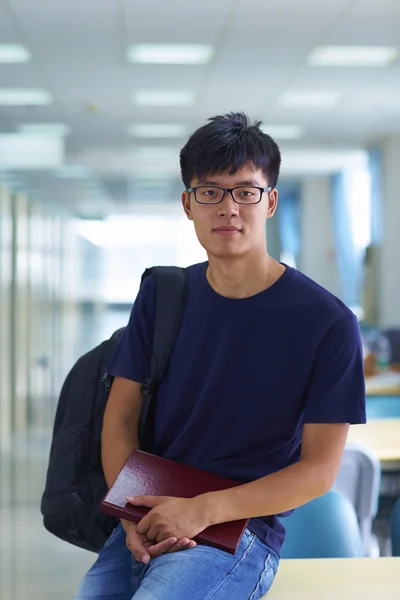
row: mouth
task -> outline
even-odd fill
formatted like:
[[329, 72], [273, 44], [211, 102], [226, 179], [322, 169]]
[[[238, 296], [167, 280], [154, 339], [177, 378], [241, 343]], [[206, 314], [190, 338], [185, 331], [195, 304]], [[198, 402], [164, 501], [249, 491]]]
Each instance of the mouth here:
[[212, 230], [216, 233], [222, 235], [231, 235], [240, 234], [241, 230], [239, 228], [232, 226], [223, 226]]

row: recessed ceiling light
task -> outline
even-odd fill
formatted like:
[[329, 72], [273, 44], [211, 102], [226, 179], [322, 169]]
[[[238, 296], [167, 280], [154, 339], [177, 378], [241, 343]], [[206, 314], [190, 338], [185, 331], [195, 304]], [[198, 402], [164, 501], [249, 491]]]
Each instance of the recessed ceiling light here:
[[304, 132], [300, 126], [292, 125], [262, 125], [262, 131], [271, 137], [275, 139], [282, 140], [291, 140], [298, 139], [302, 137]]
[[148, 106], [153, 107], [164, 106], [168, 107], [171, 106], [188, 106], [194, 103], [195, 95], [191, 90], [139, 90], [133, 94], [132, 99], [137, 106]]
[[184, 137], [187, 133], [187, 128], [181, 124], [156, 124], [139, 124], [133, 125], [128, 128], [128, 134], [140, 138], [169, 138]]
[[333, 67], [384, 67], [389, 65], [399, 58], [400, 54], [398, 48], [391, 47], [369, 46], [318, 46], [310, 54], [307, 59], [308, 64], [312, 66]]
[[164, 64], [187, 65], [203, 65], [209, 62], [214, 52], [211, 46], [203, 44], [169, 44], [138, 44], [128, 48], [127, 55], [128, 60], [135, 63], [150, 64]]
[[22, 45], [18, 44], [0, 44], [0, 63], [10, 64], [21, 63], [28, 63], [31, 59], [31, 55], [27, 48]]
[[284, 106], [291, 107], [320, 108], [333, 106], [338, 102], [340, 95], [338, 92], [328, 91], [299, 91], [297, 92], [291, 92], [286, 94], [282, 97], [281, 102]]
[[52, 95], [47, 92], [48, 91], [37, 89], [16, 89], [0, 88], [0, 105], [5, 106], [33, 106], [48, 105], [52, 103], [53, 99]]
[[67, 136], [70, 132], [70, 127], [67, 125], [59, 123], [34, 123], [30, 124], [20, 124], [17, 130], [21, 133], [28, 134], [32, 134], [45, 135], [57, 137], [63, 137]]

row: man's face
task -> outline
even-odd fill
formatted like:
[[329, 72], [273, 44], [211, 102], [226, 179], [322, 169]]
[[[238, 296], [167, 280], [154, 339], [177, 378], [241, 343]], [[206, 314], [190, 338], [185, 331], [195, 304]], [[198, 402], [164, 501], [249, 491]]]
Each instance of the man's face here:
[[[265, 224], [267, 219], [273, 216], [277, 203], [277, 191], [273, 188], [270, 192], [263, 192], [260, 203], [254, 204], [239, 204], [234, 201], [230, 193], [226, 193], [222, 201], [218, 204], [200, 204], [195, 200], [194, 192], [183, 192], [182, 201], [185, 212], [188, 218], [194, 222], [195, 230], [200, 243], [205, 249], [209, 255], [224, 258], [239, 256], [259, 251], [265, 251]], [[224, 172], [207, 177], [200, 181], [196, 178], [192, 180], [191, 187], [206, 186], [218, 186], [224, 188], [233, 188], [238, 186], [267, 188], [268, 184], [265, 176], [261, 170], [254, 170], [253, 165], [246, 165], [234, 175]], [[211, 190], [205, 194], [209, 197], [214, 197], [215, 193]], [[242, 198], [248, 197], [247, 191], [243, 190]], [[257, 194], [253, 199], [258, 200]], [[201, 199], [200, 193], [196, 196]]]

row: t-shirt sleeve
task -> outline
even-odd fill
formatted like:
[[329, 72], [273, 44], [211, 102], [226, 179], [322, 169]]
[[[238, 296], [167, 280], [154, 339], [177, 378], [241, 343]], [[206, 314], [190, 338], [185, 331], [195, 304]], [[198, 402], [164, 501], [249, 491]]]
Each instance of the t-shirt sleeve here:
[[356, 317], [352, 314], [339, 319], [331, 326], [320, 343], [314, 364], [310, 385], [306, 399], [304, 417], [304, 423], [339, 423], [362, 424], [366, 422], [365, 380], [364, 376], [362, 348], [359, 327]]
[[151, 275], [146, 278], [141, 286], [131, 312], [128, 324], [123, 333], [121, 338], [113, 352], [107, 367], [107, 373], [113, 376], [118, 376], [138, 382], [142, 383], [149, 377], [155, 312], [155, 285], [153, 277]]

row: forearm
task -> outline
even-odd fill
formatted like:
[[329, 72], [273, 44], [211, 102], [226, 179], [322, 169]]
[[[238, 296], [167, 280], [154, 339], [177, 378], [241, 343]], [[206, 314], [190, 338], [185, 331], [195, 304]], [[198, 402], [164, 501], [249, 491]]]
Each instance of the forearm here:
[[[125, 424], [115, 424], [104, 423], [102, 434], [102, 461], [104, 473], [108, 487], [110, 487], [118, 475], [131, 452], [139, 446], [137, 435], [133, 429]], [[127, 533], [130, 527], [134, 526], [134, 523], [121, 519], [121, 524]]]
[[300, 506], [328, 491], [331, 486], [331, 480], [325, 473], [320, 463], [313, 463], [306, 461], [301, 461], [282, 470], [255, 481], [231, 489], [214, 492], [198, 496], [199, 501], [203, 504], [210, 525], [246, 518], [258, 517], [277, 514]]
[[102, 433], [102, 464], [105, 477], [108, 487], [111, 487], [126, 461], [128, 457], [134, 449], [139, 447], [137, 432], [137, 426], [133, 423], [124, 423], [120, 421], [110, 422], [105, 421]]

